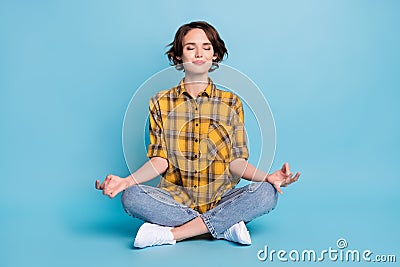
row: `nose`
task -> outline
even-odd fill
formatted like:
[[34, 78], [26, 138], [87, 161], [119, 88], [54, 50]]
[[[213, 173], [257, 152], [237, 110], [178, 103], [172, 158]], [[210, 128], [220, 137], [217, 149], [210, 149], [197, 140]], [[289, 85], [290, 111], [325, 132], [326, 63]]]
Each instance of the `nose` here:
[[196, 49], [195, 57], [198, 58], [202, 58], [202, 54], [200, 49]]

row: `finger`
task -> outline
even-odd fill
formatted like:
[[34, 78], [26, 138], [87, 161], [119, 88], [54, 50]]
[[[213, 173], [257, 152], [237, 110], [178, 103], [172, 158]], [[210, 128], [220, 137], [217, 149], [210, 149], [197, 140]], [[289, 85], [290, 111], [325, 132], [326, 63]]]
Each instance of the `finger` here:
[[106, 180], [105, 180], [101, 183], [100, 188], [100, 189], [104, 189], [105, 187]]
[[287, 187], [290, 183], [291, 185], [292, 180], [290, 178], [286, 178], [282, 184], [281, 183], [281, 187]]
[[[298, 179], [300, 175], [300, 174], [298, 171], [295, 176], [292, 178], [290, 178], [286, 179], [284, 183], [283, 182], [284, 186], [285, 188], [286, 186], [291, 184], [292, 183], [296, 182]], [[283, 186], [282, 184], [281, 186]]]
[[96, 189], [101, 190], [103, 190], [103, 185], [100, 185], [100, 181], [98, 180], [96, 180]]
[[288, 179], [287, 177], [281, 185], [282, 187], [286, 187], [292, 183], [294, 182], [293, 178], [288, 177]]
[[279, 183], [278, 185], [274, 185], [274, 186], [279, 193], [282, 194], [283, 194], [283, 193], [281, 189]]
[[105, 180], [105, 186], [107, 186], [110, 182], [112, 179], [112, 175], [108, 175]]
[[289, 176], [291, 172], [290, 173], [290, 168], [288, 163], [286, 161], [284, 164], [286, 172], [284, 173], [288, 176]]
[[286, 174], [286, 163], [283, 164], [281, 169], [282, 173]]
[[300, 176], [301, 173], [299, 172], [298, 171], [293, 179], [294, 181], [293, 182], [297, 181]]

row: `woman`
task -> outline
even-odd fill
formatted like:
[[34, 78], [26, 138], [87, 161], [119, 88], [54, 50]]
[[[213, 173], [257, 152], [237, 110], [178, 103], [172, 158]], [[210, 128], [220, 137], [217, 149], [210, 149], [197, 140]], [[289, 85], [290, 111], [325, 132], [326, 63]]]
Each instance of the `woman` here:
[[[274, 209], [277, 201], [277, 192], [282, 193], [281, 188], [298, 180], [300, 173], [293, 174], [286, 162], [280, 170], [270, 174], [266, 174], [247, 162], [248, 155], [246, 135], [243, 124], [244, 120], [243, 109], [240, 99], [235, 94], [217, 89], [208, 75], [227, 54], [225, 44], [214, 27], [205, 22], [192, 22], [179, 27], [168, 53], [168, 57], [175, 66], [185, 72], [184, 79], [174, 88], [160, 92], [150, 99], [150, 143], [147, 154], [150, 159], [141, 168], [125, 178], [109, 174], [101, 184], [98, 179], [95, 186], [111, 199], [123, 190], [122, 203], [125, 210], [129, 215], [146, 221], [138, 231], [133, 245], [141, 248], [155, 245], [172, 244], [188, 238], [207, 233], [218, 239], [224, 239], [246, 245], [251, 245], [251, 239], [245, 223]], [[157, 188], [140, 185], [162, 174], [162, 178]], [[241, 178], [252, 181], [249, 185], [239, 188], [234, 188]]]

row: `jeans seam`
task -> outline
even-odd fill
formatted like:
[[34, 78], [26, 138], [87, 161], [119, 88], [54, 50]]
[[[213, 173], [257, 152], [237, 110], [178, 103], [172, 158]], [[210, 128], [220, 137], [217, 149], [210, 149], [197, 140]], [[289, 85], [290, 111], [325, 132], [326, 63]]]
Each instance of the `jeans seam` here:
[[224, 206], [227, 204], [229, 204], [238, 199], [243, 195], [240, 194], [236, 196], [228, 201], [221, 204], [219, 208], [218, 206], [214, 209], [218, 208], [218, 210], [214, 210], [210, 212], [212, 214], [210, 215], [212, 216], [203, 215], [202, 213], [202, 217], [205, 222], [207, 227], [214, 238], [218, 238], [220, 237], [219, 234], [214, 227], [211, 222], [211, 218], [209, 217], [213, 216], [217, 215], [215, 214], [223, 210], [223, 206]]
[[200, 216], [203, 220], [211, 234], [214, 238], [217, 238], [217, 234], [218, 235], [215, 229], [212, 224], [211, 225], [210, 219], [207, 215], [203, 214], [200, 215]]
[[[216, 230], [212, 224], [212, 218], [210, 218], [215, 216], [215, 215], [223, 210], [225, 205], [228, 205], [235, 201], [238, 201], [243, 195], [243, 193], [249, 193], [251, 194], [257, 191], [253, 190], [250, 186], [243, 190], [243, 192], [222, 203], [218, 207], [218, 204], [211, 212], [210, 210], [210, 215], [202, 215], [207, 226], [214, 238], [218, 238], [220, 237]], [[267, 212], [268, 214], [271, 210]], [[250, 221], [254, 219], [253, 217]]]

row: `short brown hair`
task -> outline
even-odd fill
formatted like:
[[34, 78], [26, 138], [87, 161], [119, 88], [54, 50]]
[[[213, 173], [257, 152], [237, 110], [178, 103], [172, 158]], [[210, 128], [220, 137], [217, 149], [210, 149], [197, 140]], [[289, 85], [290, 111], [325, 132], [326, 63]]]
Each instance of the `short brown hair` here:
[[181, 57], [183, 52], [183, 39], [186, 34], [192, 29], [198, 28], [203, 30], [210, 41], [213, 47], [214, 51], [214, 55], [217, 56], [213, 63], [218, 63], [222, 61], [224, 57], [228, 55], [228, 53], [224, 41], [220, 37], [217, 31], [213, 26], [206, 22], [202, 21], [194, 21], [196, 22], [191, 22], [187, 24], [182, 25], [177, 31], [175, 35], [174, 40], [167, 46], [171, 46], [169, 50], [166, 53], [171, 64], [176, 66], [180, 71], [183, 67], [178, 68], [177, 64], [178, 65], [183, 63], [181, 59], [177, 59], [177, 57]]

